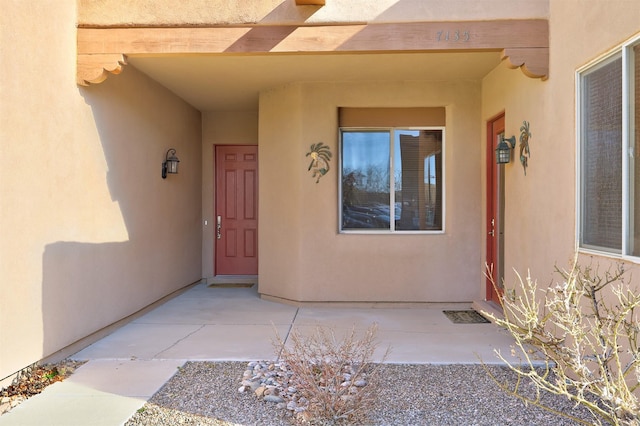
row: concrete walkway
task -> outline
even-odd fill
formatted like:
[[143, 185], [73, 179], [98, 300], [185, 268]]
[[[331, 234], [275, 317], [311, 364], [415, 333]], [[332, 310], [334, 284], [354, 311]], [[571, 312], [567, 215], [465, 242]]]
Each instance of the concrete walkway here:
[[378, 361], [387, 347], [392, 347], [386, 363], [479, 363], [500, 363], [493, 350], [509, 354], [513, 340], [493, 324], [454, 324], [442, 313], [443, 309], [468, 309], [468, 304], [453, 304], [424, 307], [376, 308], [350, 307], [297, 307], [259, 299], [255, 288], [214, 288], [199, 284], [72, 356], [73, 359], [89, 361], [66, 380], [55, 384], [0, 417], [0, 426], [16, 425], [53, 426], [123, 425], [186, 361], [245, 361], [275, 358], [273, 343], [276, 332], [284, 340], [294, 327], [302, 336], [313, 331], [317, 325], [333, 326], [337, 334], [353, 329], [364, 330], [374, 323], [378, 324], [378, 351], [376, 355]]

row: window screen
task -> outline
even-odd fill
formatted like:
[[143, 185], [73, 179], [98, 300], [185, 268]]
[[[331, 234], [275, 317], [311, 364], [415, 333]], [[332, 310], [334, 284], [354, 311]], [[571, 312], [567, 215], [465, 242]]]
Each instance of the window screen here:
[[618, 58], [584, 75], [582, 81], [581, 173], [582, 191], [581, 197], [582, 227], [582, 246], [603, 249], [610, 251], [621, 251], [622, 245], [622, 73], [622, 59]]

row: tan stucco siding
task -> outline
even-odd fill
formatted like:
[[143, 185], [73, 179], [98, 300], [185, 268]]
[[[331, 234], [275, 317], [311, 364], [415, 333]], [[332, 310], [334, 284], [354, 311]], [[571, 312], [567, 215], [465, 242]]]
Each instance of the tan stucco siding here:
[[[613, 49], [619, 47], [620, 43], [640, 34], [640, 2], [629, 0], [594, 2], [586, 0], [573, 0], [567, 1], [553, 0], [551, 6], [554, 15], [550, 21], [551, 51], [550, 60], [553, 74], [558, 74], [554, 80], [552, 88], [555, 114], [551, 117], [550, 127], [555, 139], [572, 150], [574, 163], [576, 150], [576, 95], [575, 87], [577, 70], [592, 61]], [[586, 254], [580, 260], [582, 264], [599, 265], [601, 272], [621, 260], [615, 256], [609, 256]], [[640, 288], [640, 278], [637, 258], [624, 261], [628, 279], [633, 278], [633, 285]], [[567, 229], [565, 233], [571, 232], [573, 242], [577, 240], [575, 229], [575, 209], [563, 215], [564, 221], [567, 225], [573, 225], [573, 229]], [[573, 194], [576, 194], [575, 174], [573, 180]], [[577, 20], [574, 10], [582, 10]]]
[[[478, 82], [440, 83], [412, 82], [379, 82], [358, 84], [336, 83], [314, 83], [290, 85], [260, 95], [260, 153], [261, 157], [260, 216], [260, 292], [267, 295], [303, 301], [398, 301], [421, 302], [469, 301], [480, 297], [481, 194], [480, 175], [480, 86]], [[338, 233], [338, 172], [339, 168], [337, 111], [340, 106], [362, 107], [371, 106], [400, 107], [429, 106], [446, 106], [447, 112], [445, 166], [446, 204], [446, 233], [430, 235], [359, 235]], [[327, 143], [334, 154], [330, 172], [316, 184], [307, 168], [306, 154], [312, 143]]]
[[299, 84], [293, 84], [288, 86], [267, 91], [261, 94], [259, 104], [259, 159], [260, 163], [259, 178], [259, 292], [295, 300], [301, 298], [300, 277], [300, 265], [303, 257], [309, 253], [304, 253], [300, 234], [305, 224], [311, 223], [304, 213], [302, 187], [302, 172], [299, 168], [302, 154], [303, 134], [302, 89]]
[[[0, 302], [0, 379], [132, 313], [201, 277], [200, 166], [201, 114], [132, 67], [97, 87], [78, 89], [75, 80], [75, 41], [76, 1], [31, 2], [6, 1], [0, 18], [2, 69], [0, 115], [0, 151], [8, 166], [0, 168], [0, 232], [0, 275], [2, 279]], [[180, 162], [180, 174], [161, 180], [161, 163], [169, 147], [176, 147]]]
[[327, 0], [325, 6], [296, 6], [295, 0], [257, 0], [253, 1], [203, 0], [191, 0], [181, 3], [178, 7], [174, 1], [146, 0], [137, 0], [133, 2], [123, 2], [119, 0], [79, 0], [79, 24], [90, 26], [127, 26], [136, 25], [149, 26], [182, 25], [277, 24], [300, 23], [389, 22], [469, 20], [548, 18], [549, 0], [486, 0], [478, 1], [406, 0], [402, 1], [396, 0]]
[[[559, 277], [554, 272], [554, 266], [569, 267], [576, 249], [576, 176], [577, 170], [576, 125], [576, 70], [640, 31], [640, 3], [633, 1], [586, 1], [552, 0], [550, 17], [550, 78], [544, 82], [528, 79], [510, 70], [503, 64], [490, 73], [483, 81], [482, 119], [485, 127], [487, 119], [502, 111], [506, 111], [506, 137], [514, 135], [519, 139], [521, 122], [529, 120], [532, 137], [529, 142], [531, 153], [526, 177], [519, 160], [519, 143], [515, 149], [513, 162], [505, 167], [506, 194], [505, 209], [506, 222], [505, 241], [505, 282], [507, 287], [513, 287], [517, 281], [515, 270], [524, 276], [529, 272], [542, 286]], [[582, 257], [581, 263], [599, 265], [603, 271], [611, 264], [618, 262], [620, 258], [588, 254]], [[637, 264], [630, 260], [624, 268], [637, 271]]]
[[[511, 288], [515, 280], [514, 269], [525, 275], [529, 269], [532, 275], [547, 283], [555, 263], [565, 263], [572, 255], [574, 222], [572, 214], [574, 206], [573, 186], [576, 168], [573, 163], [574, 145], [571, 141], [564, 141], [555, 137], [555, 129], [564, 124], [556, 123], [552, 113], [556, 100], [552, 90], [554, 82], [550, 79], [544, 82], [528, 78], [507, 68], [504, 62], [483, 80], [482, 127], [486, 128], [486, 122], [500, 112], [505, 111], [505, 136], [516, 136], [516, 147], [513, 152], [511, 163], [504, 166], [505, 180], [505, 229], [504, 258], [505, 284]], [[531, 153], [526, 174], [520, 160], [520, 129], [524, 120], [529, 122], [532, 136], [529, 142]], [[483, 165], [483, 189], [486, 184], [486, 165]]]

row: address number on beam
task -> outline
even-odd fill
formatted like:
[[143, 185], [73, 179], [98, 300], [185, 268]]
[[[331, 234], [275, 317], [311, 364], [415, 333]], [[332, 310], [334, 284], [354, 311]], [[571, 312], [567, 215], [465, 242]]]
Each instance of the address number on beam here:
[[435, 34], [437, 35], [436, 40], [438, 42], [446, 41], [457, 42], [466, 42], [470, 41], [470, 31], [463, 31], [459, 30], [453, 31], [446, 31], [442, 30], [444, 31], [439, 31]]

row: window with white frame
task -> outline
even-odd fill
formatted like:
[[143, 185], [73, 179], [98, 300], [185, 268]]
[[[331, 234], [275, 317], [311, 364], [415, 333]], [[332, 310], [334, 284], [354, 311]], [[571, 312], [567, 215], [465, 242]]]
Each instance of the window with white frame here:
[[341, 148], [341, 181], [340, 228], [342, 232], [372, 231], [395, 232], [443, 232], [444, 167], [444, 127], [425, 128], [340, 128]]
[[640, 40], [636, 39], [627, 43], [611, 55], [578, 72], [579, 200], [578, 234], [580, 248], [629, 256], [640, 256], [640, 128], [636, 123], [640, 123]]

